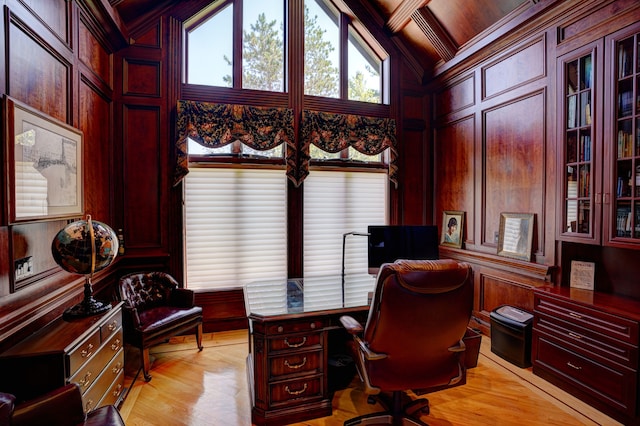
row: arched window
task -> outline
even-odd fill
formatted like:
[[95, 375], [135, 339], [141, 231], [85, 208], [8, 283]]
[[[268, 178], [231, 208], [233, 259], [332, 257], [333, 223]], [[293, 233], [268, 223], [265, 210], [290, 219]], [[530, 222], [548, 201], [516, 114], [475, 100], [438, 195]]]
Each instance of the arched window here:
[[[346, 99], [380, 104], [383, 99], [383, 63], [388, 57], [379, 46], [371, 46], [350, 22], [351, 18], [328, 0], [304, 0], [304, 34], [287, 35], [284, 30], [291, 27], [286, 22], [285, 8], [287, 0], [229, 0], [217, 2], [185, 23], [185, 83], [210, 86], [260, 90], [272, 92], [286, 92], [287, 76], [290, 72], [286, 64], [287, 36], [304, 37], [304, 95]], [[343, 51], [346, 51], [344, 62], [340, 60]], [[240, 19], [241, 25], [234, 25]]]
[[[190, 171], [185, 178], [185, 257], [187, 286], [212, 288], [242, 285], [250, 281], [287, 278], [292, 255], [287, 250], [292, 246], [301, 248], [303, 260], [293, 256], [307, 275], [340, 275], [340, 249], [344, 232], [366, 232], [367, 225], [382, 225], [388, 222], [389, 180], [395, 167], [395, 144], [389, 154], [390, 142], [381, 131], [396, 127], [375, 126], [375, 120], [389, 121], [384, 111], [389, 111], [385, 70], [389, 57], [351, 12], [332, 0], [218, 0], [184, 23], [184, 53], [183, 93], [198, 95], [180, 100], [204, 119], [189, 122], [199, 129], [190, 134], [185, 123], [181, 128]], [[366, 238], [348, 242], [345, 261], [347, 272], [366, 272]], [[273, 129], [277, 120], [279, 127], [291, 130], [278, 144], [263, 140], [260, 125]], [[304, 187], [302, 204], [288, 205], [287, 178]], [[300, 220], [301, 235], [287, 235], [291, 209], [300, 209], [292, 220]], [[274, 114], [270, 119], [247, 122], [243, 114], [255, 107], [254, 113]], [[339, 99], [340, 113], [322, 111], [327, 99]], [[291, 163], [296, 167], [303, 163], [309, 175], [300, 174], [291, 179]], [[321, 127], [332, 126], [330, 132], [304, 122], [305, 117]], [[276, 118], [295, 117], [297, 126]], [[361, 130], [365, 128], [372, 130], [364, 137]], [[293, 25], [288, 19], [304, 20]], [[363, 285], [374, 282], [368, 276]], [[294, 88], [292, 81], [301, 82]]]

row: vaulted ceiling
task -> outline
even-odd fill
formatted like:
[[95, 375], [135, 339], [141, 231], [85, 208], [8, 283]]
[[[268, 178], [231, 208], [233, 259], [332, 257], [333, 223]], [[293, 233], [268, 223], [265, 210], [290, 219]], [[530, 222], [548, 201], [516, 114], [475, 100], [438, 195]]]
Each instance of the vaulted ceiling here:
[[[462, 49], [480, 35], [513, 13], [521, 12], [530, 7], [534, 7], [540, 0], [354, 0], [365, 5], [367, 10], [376, 16], [375, 21], [380, 23], [381, 29], [394, 38], [405, 54], [410, 56], [416, 68], [420, 68], [423, 75], [428, 74], [437, 64], [449, 61]], [[130, 30], [151, 14], [180, 2], [175, 0], [108, 0], [117, 11], [125, 26]], [[348, 4], [354, 1], [341, 0]]]

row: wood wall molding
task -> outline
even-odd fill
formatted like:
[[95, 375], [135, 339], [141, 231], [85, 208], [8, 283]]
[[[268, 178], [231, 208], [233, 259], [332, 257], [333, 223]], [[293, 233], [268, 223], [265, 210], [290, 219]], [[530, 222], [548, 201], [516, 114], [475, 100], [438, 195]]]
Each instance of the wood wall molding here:
[[455, 55], [458, 49], [458, 46], [446, 30], [427, 7], [423, 7], [414, 11], [411, 15], [411, 17], [429, 40], [441, 58], [445, 61], [451, 60]]
[[115, 52], [128, 44], [129, 36], [128, 31], [117, 12], [112, 7], [107, 0], [76, 0], [78, 6], [84, 10], [87, 16], [93, 24], [95, 30], [99, 30], [105, 34], [105, 39], [111, 43]]
[[385, 28], [393, 34], [398, 32], [411, 20], [413, 12], [427, 5], [430, 0], [403, 0], [392, 13], [385, 25]]

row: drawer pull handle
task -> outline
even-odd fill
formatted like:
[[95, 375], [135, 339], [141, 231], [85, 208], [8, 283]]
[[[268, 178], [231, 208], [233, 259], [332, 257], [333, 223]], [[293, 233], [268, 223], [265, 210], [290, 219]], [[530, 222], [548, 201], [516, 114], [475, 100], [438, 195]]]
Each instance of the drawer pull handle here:
[[116, 339], [112, 345], [111, 346], [112, 351], [116, 351], [119, 350], [120, 346], [121, 343], [119, 339]]
[[119, 323], [115, 320], [107, 326], [108, 330], [108, 331], [112, 332], [117, 328], [118, 324]]
[[119, 383], [118, 386], [114, 389], [112, 393], [114, 397], [116, 397], [120, 394], [122, 387], [121, 383], [120, 385]]
[[112, 373], [115, 375], [119, 373], [121, 371], [122, 367], [121, 363], [119, 361], [112, 369]]
[[307, 360], [307, 356], [303, 357], [303, 361], [299, 364], [295, 365], [289, 364], [289, 361], [287, 360], [284, 361], [285, 366], [289, 367], [291, 369], [298, 369], [302, 367], [306, 364]]
[[90, 399], [88, 399], [85, 405], [85, 412], [88, 412], [92, 410], [94, 405], [94, 401]]
[[304, 383], [304, 385], [302, 389], [295, 391], [291, 391], [288, 385], [286, 386], [285, 387], [285, 391], [290, 395], [295, 396], [299, 395], [303, 393], [307, 390], [307, 383]]
[[582, 370], [582, 367], [577, 366], [571, 363], [572, 362], [567, 362], [567, 365], [572, 368], [576, 370]]
[[92, 375], [92, 371], [88, 371], [83, 378], [79, 381], [79, 385], [82, 387], [86, 387], [90, 382], [90, 379]]
[[296, 344], [292, 343], [289, 342], [288, 338], [285, 338], [284, 343], [290, 348], [295, 348], [303, 346], [306, 342], [308, 337], [304, 336], [301, 342]]
[[81, 357], [83, 358], [87, 358], [91, 356], [93, 352], [92, 351], [93, 347], [94, 347], [92, 343], [88, 344], [87, 348], [82, 350], [81, 353]]
[[573, 317], [578, 319], [582, 319], [583, 318], [582, 315], [579, 314], [574, 312], [569, 312], [569, 315]]
[[582, 336], [572, 332], [569, 332], [569, 336], [575, 339], [579, 339], [578, 340], [582, 339]]

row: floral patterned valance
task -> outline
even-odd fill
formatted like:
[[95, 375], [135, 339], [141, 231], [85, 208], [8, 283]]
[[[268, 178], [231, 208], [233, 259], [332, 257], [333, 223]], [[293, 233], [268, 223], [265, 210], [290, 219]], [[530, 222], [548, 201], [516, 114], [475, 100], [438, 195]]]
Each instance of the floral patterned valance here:
[[215, 148], [221, 147], [238, 140], [256, 150], [270, 150], [283, 143], [287, 143], [287, 173], [289, 177], [296, 174], [294, 169], [295, 159], [288, 156], [295, 155], [294, 121], [292, 109], [282, 108], [264, 108], [241, 105], [219, 104], [191, 101], [178, 101], [176, 129], [177, 137], [177, 162], [174, 178], [174, 185], [180, 182], [188, 172], [188, 159], [187, 142], [189, 138], [206, 147]]
[[206, 147], [215, 148], [224, 146], [237, 140], [256, 150], [270, 150], [286, 142], [286, 160], [287, 176], [296, 186], [300, 185], [309, 173], [309, 149], [311, 143], [328, 152], [336, 152], [351, 147], [364, 154], [376, 155], [390, 148], [389, 179], [397, 186], [397, 149], [395, 120], [386, 118], [367, 117], [355, 115], [329, 113], [306, 110], [302, 111], [301, 132], [301, 140], [298, 148], [294, 134], [294, 115], [292, 109], [282, 108], [265, 108], [240, 105], [220, 104], [192, 101], [178, 101], [176, 129], [177, 135], [176, 147], [177, 151], [177, 161], [174, 177], [174, 185], [179, 183], [188, 172], [188, 138]]
[[397, 160], [398, 154], [397, 149], [395, 120], [387, 118], [368, 117], [356, 115], [328, 113], [308, 110], [304, 110], [302, 116], [301, 130], [302, 144], [301, 148], [302, 152], [300, 170], [308, 175], [309, 151], [310, 143], [327, 152], [338, 152], [348, 147], [352, 147], [359, 152], [368, 155], [379, 154], [389, 147], [390, 151], [389, 178], [397, 187]]

